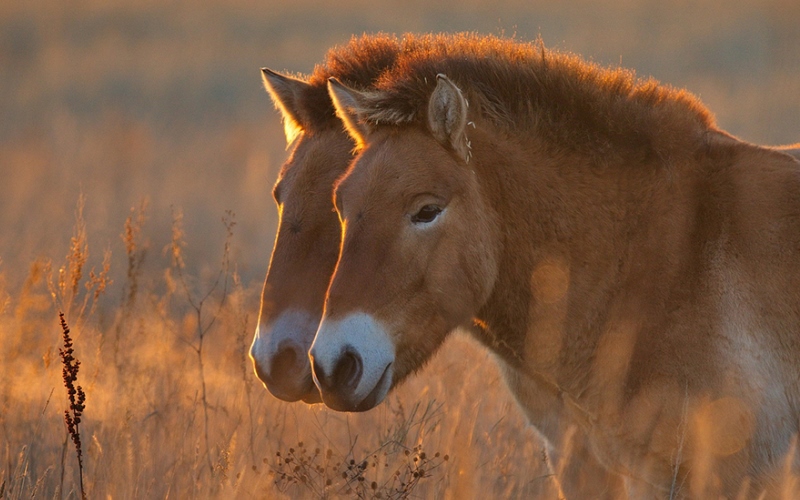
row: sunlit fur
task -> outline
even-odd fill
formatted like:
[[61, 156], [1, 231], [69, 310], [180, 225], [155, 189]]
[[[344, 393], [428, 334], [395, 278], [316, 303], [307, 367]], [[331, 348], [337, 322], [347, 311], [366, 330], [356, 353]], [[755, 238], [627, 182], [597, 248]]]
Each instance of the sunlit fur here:
[[[798, 461], [790, 446], [800, 423], [800, 164], [789, 155], [743, 142], [717, 129], [709, 112], [691, 94], [635, 78], [631, 71], [602, 69], [571, 56], [512, 41], [466, 35], [421, 37], [429, 47], [401, 58], [370, 92], [349, 92], [353, 105], [339, 111], [366, 125], [363, 151], [336, 188], [345, 231], [340, 258], [330, 285], [324, 318], [341, 318], [358, 310], [389, 326], [395, 345], [394, 384], [423, 365], [455, 327], [473, 323], [485, 326], [475, 335], [497, 355], [523, 411], [554, 441], [568, 424], [578, 425], [602, 463], [626, 477], [629, 490], [636, 498], [721, 494], [753, 496], [780, 483], [786, 470], [796, 474]], [[429, 97], [444, 84], [438, 73], [462, 91], [468, 115], [464, 129], [444, 135], [436, 129], [437, 112]], [[425, 203], [437, 203], [445, 209], [437, 222], [421, 229], [409, 217]], [[461, 139], [469, 143], [470, 162], [458, 152]]]
[[781, 152], [788, 154], [799, 160], [800, 160], [800, 143], [796, 144], [777, 147], [776, 149]]
[[[340, 226], [331, 200], [332, 184], [342, 173], [350, 160], [354, 142], [345, 132], [340, 121], [336, 117], [325, 86], [329, 77], [337, 77], [348, 85], [369, 90], [377, 75], [393, 65], [399, 53], [427, 52], [430, 42], [428, 38], [409, 35], [402, 39], [381, 35], [367, 35], [350, 40], [350, 44], [330, 50], [324, 63], [316, 67], [306, 84], [302, 79], [291, 78], [294, 88], [280, 91], [267, 87], [277, 107], [282, 112], [287, 135], [287, 142], [294, 142], [292, 154], [282, 169], [274, 190], [280, 217], [278, 232], [263, 293], [259, 325], [251, 352], [257, 363], [258, 353], [274, 354], [269, 344], [278, 345], [282, 341], [270, 327], [287, 313], [294, 318], [296, 310], [311, 318], [321, 318], [325, 291], [332, 274], [340, 243]], [[563, 470], [568, 492], [575, 481], [570, 481], [573, 475], [592, 482], [590, 490], [593, 494], [603, 490], [599, 485], [609, 482], [607, 475], [583, 443], [576, 439], [572, 450], [570, 466]], [[302, 358], [305, 364], [297, 367], [284, 383], [285, 387], [268, 386], [276, 396], [289, 400], [302, 399], [307, 402], [320, 401], [319, 393], [311, 383], [306, 358]], [[308, 327], [279, 333], [300, 344], [310, 345], [317, 328]], [[552, 454], [551, 458], [559, 468], [557, 451], [561, 449], [560, 440], [548, 442]], [[541, 397], [541, 405], [552, 405], [552, 401]], [[260, 362], [268, 367], [271, 361], [268, 357]], [[550, 432], [550, 437], [561, 436]]]
[[[381, 35], [354, 38], [346, 45], [331, 49], [322, 64], [318, 65], [308, 79], [289, 77], [265, 70], [265, 84], [278, 110], [282, 113], [288, 142], [294, 143], [291, 155], [282, 168], [273, 191], [279, 211], [279, 226], [262, 295], [259, 323], [251, 350], [251, 354], [268, 387], [276, 396], [292, 401], [301, 399], [311, 403], [321, 401], [313, 383], [306, 351], [311, 345], [323, 307], [325, 293], [338, 256], [340, 241], [340, 224], [332, 202], [332, 184], [342, 174], [352, 158], [354, 143], [336, 117], [326, 88], [328, 78], [334, 76], [354, 87], [370, 86], [381, 73], [392, 65], [399, 51], [399, 42], [393, 37]], [[269, 373], [276, 347], [286, 339], [303, 348], [289, 374], [283, 373], [271, 378]], [[295, 316], [299, 314], [314, 320], [302, 323], [281, 321], [283, 313]], [[296, 325], [295, 329], [275, 331], [274, 325]]]

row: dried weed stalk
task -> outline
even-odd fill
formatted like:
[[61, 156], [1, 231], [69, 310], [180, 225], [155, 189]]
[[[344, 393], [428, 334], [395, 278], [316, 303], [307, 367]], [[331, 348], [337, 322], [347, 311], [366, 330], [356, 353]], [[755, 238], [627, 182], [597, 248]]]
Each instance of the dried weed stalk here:
[[312, 498], [330, 498], [343, 497], [365, 499], [402, 499], [409, 498], [422, 480], [433, 477], [435, 471], [449, 460], [449, 456], [438, 453], [428, 455], [421, 444], [397, 454], [390, 450], [392, 443], [387, 443], [358, 461], [350, 451], [347, 457], [337, 457], [333, 449], [328, 449], [324, 454], [318, 446], [312, 452], [300, 441], [296, 447], [289, 448], [288, 452], [277, 452], [270, 467], [276, 487], [283, 493], [295, 493], [302, 487]]
[[47, 277], [48, 288], [56, 308], [72, 316], [71, 311], [76, 302], [80, 300], [80, 305], [76, 316], [79, 321], [92, 314], [96, 309], [99, 297], [112, 282], [109, 276], [111, 257], [110, 249], [105, 251], [101, 270], [96, 273], [93, 267], [89, 272], [88, 280], [84, 283], [85, 291], [81, 300], [80, 295], [80, 285], [84, 277], [84, 273], [89, 254], [85, 219], [83, 213], [85, 202], [85, 196], [81, 194], [78, 200], [76, 210], [76, 218], [73, 235], [70, 242], [70, 250], [66, 257], [66, 262], [58, 270], [58, 277], [54, 283], [52, 273], [52, 263], [46, 262], [44, 271]]
[[68, 433], [74, 443], [78, 461], [81, 498], [86, 499], [84, 488], [83, 473], [82, 446], [80, 432], [80, 425], [83, 412], [85, 408], [86, 395], [80, 385], [75, 386], [81, 362], [74, 356], [73, 341], [70, 335], [70, 331], [65, 319], [64, 313], [60, 311], [59, 316], [63, 334], [63, 348], [58, 348], [63, 363], [62, 376], [67, 392], [70, 405], [68, 410], [65, 410], [65, 421]]
[[147, 241], [143, 240], [142, 233], [146, 220], [146, 213], [148, 205], [148, 198], [142, 198], [139, 207], [132, 207], [124, 225], [124, 231], [120, 236], [125, 247], [127, 260], [126, 282], [123, 288], [119, 312], [120, 316], [115, 326], [113, 338], [113, 357], [115, 366], [122, 370], [121, 364], [125, 362], [125, 358], [120, 355], [122, 339], [130, 333], [134, 310], [139, 290], [142, 268], [149, 246]]
[[132, 207], [129, 215], [126, 219], [124, 226], [124, 231], [121, 235], [126, 251], [127, 261], [127, 285], [123, 299], [123, 306], [127, 311], [135, 302], [138, 291], [140, 277], [142, 269], [142, 265], [145, 259], [149, 245], [142, 238], [141, 234], [146, 220], [146, 215], [148, 204], [147, 198], [143, 198], [138, 208]]
[[349, 452], [342, 454], [329, 447], [324, 453], [318, 446], [312, 450], [302, 442], [284, 452], [277, 451], [272, 460], [265, 459], [264, 463], [270, 467], [274, 483], [281, 492], [289, 493], [293, 496], [299, 495], [317, 498], [336, 498], [405, 499], [419, 494], [417, 488], [422, 481], [438, 475], [441, 480], [446, 476], [446, 470], [437, 472], [450, 458], [448, 454], [424, 452], [427, 435], [439, 425], [442, 405], [433, 400], [424, 405], [418, 402], [407, 412], [399, 401], [389, 407], [395, 423], [379, 435], [379, 446], [374, 451], [359, 456], [355, 451], [358, 434], [350, 440]]
[[249, 348], [248, 337], [251, 329], [249, 324], [250, 316], [247, 312], [243, 302], [244, 289], [239, 274], [234, 270], [232, 277], [236, 292], [233, 300], [237, 330], [236, 343], [238, 353], [239, 367], [246, 398], [249, 427], [249, 439], [248, 446], [251, 460], [253, 465], [257, 463], [254, 438], [256, 433], [256, 425], [254, 417], [252, 389], [253, 385], [252, 366], [249, 359]]
[[0, 257], [0, 315], [2, 315], [6, 310], [11, 303], [11, 295], [7, 292], [5, 280], [5, 275], [2, 271], [3, 261]]
[[[206, 460], [210, 472], [214, 475], [215, 469], [211, 456], [211, 449], [209, 437], [209, 405], [207, 393], [204, 358], [204, 342], [211, 329], [220, 317], [227, 300], [229, 291], [231, 241], [233, 236], [233, 229], [235, 225], [235, 214], [231, 211], [227, 211], [222, 221], [226, 229], [226, 234], [221, 265], [215, 280], [206, 292], [197, 300], [188, 283], [188, 278], [184, 272], [185, 264], [183, 257], [183, 250], [186, 245], [182, 223], [184, 214], [178, 210], [173, 212], [172, 239], [170, 247], [172, 259], [172, 268], [177, 275], [178, 281], [185, 292], [188, 303], [195, 313], [196, 319], [196, 342], [186, 342], [196, 354], [197, 358], [201, 385], [201, 400], [203, 408], [204, 422], [204, 438], [206, 449]], [[216, 310], [208, 317], [203, 312], [203, 308], [208, 301], [221, 286]]]

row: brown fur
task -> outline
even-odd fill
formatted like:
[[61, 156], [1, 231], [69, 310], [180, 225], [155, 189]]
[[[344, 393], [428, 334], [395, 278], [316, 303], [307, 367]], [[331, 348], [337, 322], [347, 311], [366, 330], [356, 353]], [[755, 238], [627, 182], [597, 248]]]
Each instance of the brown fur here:
[[775, 149], [779, 151], [787, 154], [792, 156], [800, 161], [800, 143], [796, 144], [776, 147]]
[[[276, 85], [265, 82], [287, 125], [287, 140], [294, 143], [291, 155], [281, 169], [273, 191], [279, 212], [278, 230], [262, 294], [259, 324], [268, 325], [289, 309], [303, 311], [313, 320], [301, 331], [294, 332], [293, 336], [307, 349], [313, 339], [318, 321], [322, 314], [325, 293], [338, 256], [341, 230], [332, 202], [332, 183], [344, 172], [352, 157], [353, 141], [337, 119], [327, 91], [327, 78], [334, 76], [355, 87], [368, 87], [393, 63], [399, 51], [399, 41], [387, 35], [355, 37], [346, 45], [331, 49], [307, 80], [281, 76], [265, 70], [265, 79], [272, 78]], [[319, 394], [311, 378], [311, 371], [306, 352], [301, 352], [292, 365], [278, 367], [291, 373], [269, 374], [261, 370], [256, 359], [256, 371], [275, 395], [290, 401], [302, 399], [308, 402], [319, 402]], [[298, 141], [293, 139], [299, 131]]]
[[[427, 49], [427, 39], [410, 36], [402, 40], [382, 35], [371, 35], [352, 39], [348, 45], [331, 49], [325, 60], [302, 85], [296, 85], [299, 91], [272, 95], [287, 120], [294, 120], [290, 127], [297, 127], [301, 134], [293, 146], [292, 154], [282, 168], [274, 189], [280, 215], [278, 231], [262, 296], [260, 323], [268, 324], [286, 310], [301, 310], [316, 318], [321, 318], [327, 286], [339, 253], [341, 227], [332, 203], [332, 186], [352, 158], [353, 141], [345, 132], [340, 121], [336, 119], [326, 86], [329, 77], [336, 77], [353, 87], [370, 88], [380, 73], [393, 64], [398, 53]], [[618, 478], [605, 472], [586, 446], [587, 442], [578, 436], [574, 440], [569, 464], [562, 477], [566, 493], [581, 491], [600, 499], [605, 484], [615, 484]], [[260, 374], [276, 396], [290, 400], [302, 399], [308, 402], [319, 402], [319, 394], [307, 374], [307, 368], [293, 369], [288, 387], [276, 387], [268, 375]], [[305, 331], [296, 331], [297, 336], [312, 341], [316, 328]], [[564, 448], [559, 440], [552, 443], [558, 451]], [[561, 433], [545, 432], [550, 438], [561, 437]], [[547, 399], [541, 398], [542, 404], [550, 404]], [[556, 466], [561, 467], [556, 455]]]
[[[715, 128], [709, 113], [689, 93], [634, 79], [630, 71], [601, 69], [573, 57], [494, 37], [424, 36], [430, 48], [399, 59], [374, 90], [348, 93], [356, 105], [338, 110], [363, 124], [363, 152], [336, 188], [344, 235], [341, 255], [327, 295], [326, 319], [362, 310], [388, 326], [395, 345], [394, 384], [427, 361], [454, 327], [473, 322], [483, 327], [477, 336], [502, 359], [510, 386], [529, 418], [554, 439], [571, 424], [580, 426], [598, 457], [611, 469], [627, 475], [634, 496], [736, 495], [746, 480], [752, 495], [766, 488], [775, 493], [791, 443], [800, 428], [800, 163], [785, 154], [744, 143]], [[433, 95], [448, 80], [456, 84], [469, 104], [465, 129], [443, 135], [437, 112]], [[410, 222], [412, 215], [430, 203], [446, 208], [436, 225], [422, 229]]]
[[327, 91], [328, 78], [334, 77], [356, 88], [372, 87], [382, 73], [393, 65], [401, 49], [400, 42], [393, 36], [380, 34], [353, 37], [348, 44], [330, 49], [323, 62], [317, 65], [307, 79], [309, 85], [298, 100], [297, 108], [300, 124], [306, 132], [314, 132], [330, 128], [341, 130], [342, 126], [336, 117], [334, 108]]
[[710, 113], [688, 92], [660, 85], [652, 79], [637, 80], [633, 72], [625, 69], [606, 69], [586, 63], [576, 56], [546, 50], [543, 45], [535, 46], [504, 39], [471, 35], [428, 35], [417, 37], [406, 35], [403, 44], [424, 47], [398, 61], [389, 72], [383, 73], [375, 91], [370, 92], [359, 115], [369, 124], [394, 123], [425, 123], [428, 100], [436, 84], [436, 75], [442, 73], [457, 85], [463, 82], [472, 116], [480, 116], [499, 129], [520, 133], [526, 131], [576, 152], [620, 154], [625, 153], [648, 157], [661, 155], [672, 148], [671, 137], [662, 137], [664, 129], [684, 136], [689, 129], [701, 130], [714, 124]]

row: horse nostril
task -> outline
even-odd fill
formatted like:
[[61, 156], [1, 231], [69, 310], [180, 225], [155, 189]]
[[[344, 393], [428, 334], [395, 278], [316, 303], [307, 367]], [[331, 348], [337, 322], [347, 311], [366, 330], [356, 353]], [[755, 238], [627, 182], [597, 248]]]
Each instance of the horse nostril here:
[[296, 350], [292, 347], [283, 347], [274, 357], [272, 361], [271, 376], [278, 378], [282, 375], [287, 375], [294, 370], [298, 357]]
[[335, 368], [332, 377], [332, 381], [335, 386], [347, 389], [351, 391], [355, 389], [359, 382], [362, 374], [363, 366], [360, 356], [353, 352], [347, 351], [340, 359]]
[[363, 363], [360, 356], [357, 353], [347, 350], [341, 356], [334, 367], [331, 373], [326, 373], [322, 366], [314, 358], [312, 364], [314, 373], [321, 389], [326, 392], [349, 393], [354, 391], [358, 385], [362, 376], [363, 368]]

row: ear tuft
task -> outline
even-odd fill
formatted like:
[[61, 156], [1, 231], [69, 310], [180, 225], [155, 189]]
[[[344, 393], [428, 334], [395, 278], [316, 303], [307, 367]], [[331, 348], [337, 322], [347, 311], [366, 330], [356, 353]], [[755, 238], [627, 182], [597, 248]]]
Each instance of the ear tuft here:
[[304, 81], [283, 75], [266, 68], [261, 68], [262, 77], [266, 90], [270, 95], [276, 108], [281, 112], [287, 146], [291, 144], [304, 129], [303, 123], [299, 112], [302, 93], [310, 85]]
[[428, 108], [428, 124], [431, 132], [436, 140], [457, 152], [465, 161], [469, 161], [470, 156], [469, 143], [466, 136], [468, 105], [460, 89], [449, 79], [443, 74], [437, 74], [437, 85], [430, 97]]
[[358, 149], [362, 149], [364, 147], [367, 130], [365, 126], [361, 121], [359, 111], [363, 109], [364, 94], [356, 90], [347, 87], [334, 77], [328, 79], [328, 91], [335, 109], [337, 115], [342, 121], [347, 131], [355, 141]]

